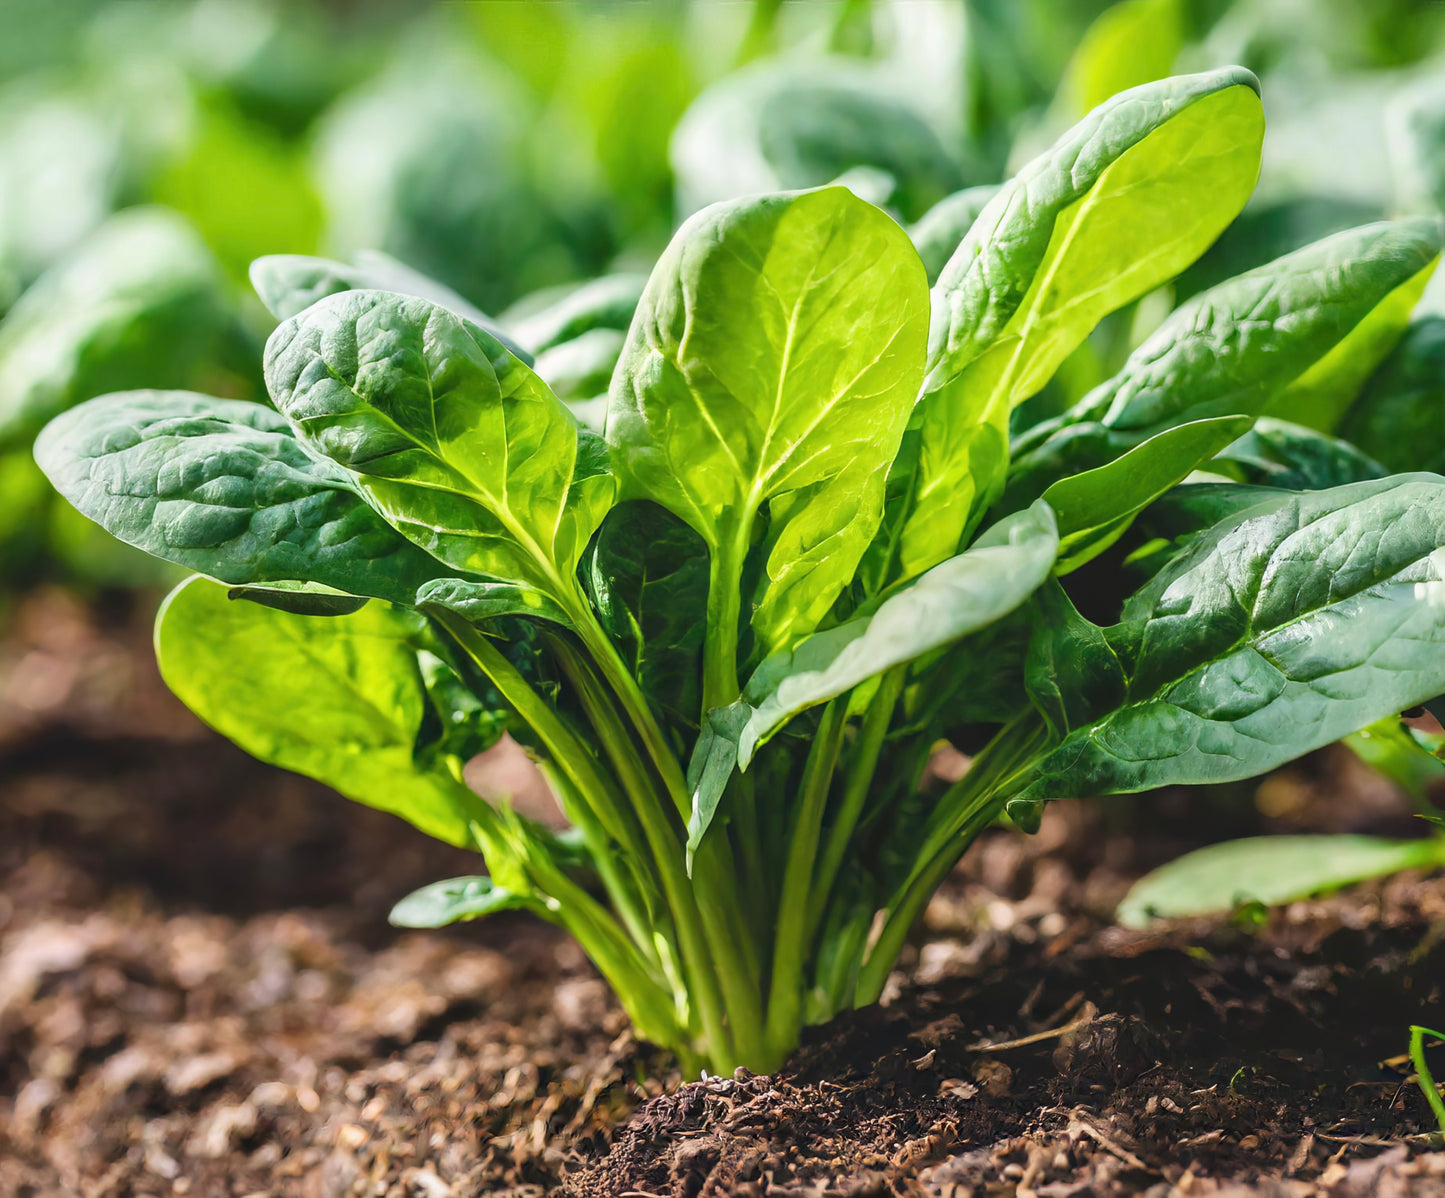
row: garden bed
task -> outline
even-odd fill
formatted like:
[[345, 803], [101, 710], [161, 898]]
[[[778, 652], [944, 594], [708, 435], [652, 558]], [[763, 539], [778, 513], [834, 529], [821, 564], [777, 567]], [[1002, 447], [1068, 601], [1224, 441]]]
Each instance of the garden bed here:
[[523, 915], [433, 933], [397, 932], [384, 923], [389, 903], [413, 886], [472, 868], [472, 859], [303, 780], [265, 768], [203, 730], [158, 683], [143, 611], [99, 622], [73, 601], [48, 593], [20, 607], [0, 657], [0, 1195], [214, 1195], [733, 1194], [1203, 1193], [1234, 1184], [1259, 1193], [1445, 1193], [1445, 1153], [1430, 1151], [1428, 1110], [1401, 1063], [1409, 1023], [1438, 1021], [1445, 966], [1445, 881], [1408, 876], [1284, 910], [1259, 930], [1214, 921], [1127, 934], [1106, 918], [1133, 875], [1207, 839], [1275, 827], [1409, 831], [1390, 791], [1342, 753], [1323, 753], [1270, 780], [1258, 804], [1247, 791], [1055, 806], [1035, 838], [989, 833], [933, 903], [885, 1005], [819, 1028], [780, 1075], [682, 1082], [667, 1057], [633, 1041], [616, 1004], [569, 938]]

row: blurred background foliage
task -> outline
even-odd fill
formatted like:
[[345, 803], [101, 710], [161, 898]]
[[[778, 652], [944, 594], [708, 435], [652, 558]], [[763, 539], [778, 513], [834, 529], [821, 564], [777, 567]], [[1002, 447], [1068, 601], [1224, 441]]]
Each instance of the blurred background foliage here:
[[[1112, 316], [1034, 401], [1025, 419], [1061, 409], [1110, 372], [1177, 299], [1333, 231], [1386, 215], [1438, 208], [1445, 194], [1445, 4], [1403, 0], [836, 0], [617, 3], [520, 0], [405, 6], [336, 0], [0, 0], [0, 593], [50, 578], [85, 587], [163, 582], [157, 564], [116, 544], [52, 497], [28, 456], [34, 432], [56, 412], [94, 393], [136, 387], [183, 387], [260, 400], [260, 346], [275, 323], [246, 282], [251, 260], [270, 254], [328, 255], [377, 272], [400, 263], [499, 319], [584, 420], [594, 419], [642, 278], [677, 224], [698, 207], [733, 194], [843, 181], [905, 222], [935, 274], [996, 184], [1112, 93], [1172, 73], [1238, 61], [1261, 75], [1270, 127], [1261, 186], [1247, 210], [1211, 251], [1168, 290]], [[1413, 326], [1371, 385], [1398, 397], [1398, 428], [1382, 426], [1389, 403], [1350, 435], [1387, 465], [1401, 429], [1445, 458], [1445, 429], [1420, 416], [1445, 388], [1445, 321], [1428, 295]]]

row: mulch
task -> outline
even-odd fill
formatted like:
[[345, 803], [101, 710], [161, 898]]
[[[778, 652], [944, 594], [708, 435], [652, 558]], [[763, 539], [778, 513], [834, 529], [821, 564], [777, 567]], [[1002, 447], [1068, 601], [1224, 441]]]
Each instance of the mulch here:
[[715, 1195], [1445, 1195], [1445, 1151], [1403, 1056], [1410, 1022], [1439, 1023], [1445, 968], [1445, 880], [1408, 875], [1278, 911], [1263, 925], [1203, 920], [1126, 933], [1108, 918], [1132, 876], [1204, 840], [1268, 829], [1345, 828], [1408, 834], [1412, 821], [1389, 787], [1341, 752], [1322, 753], [1256, 787], [1052, 807], [1038, 836], [988, 833], [933, 902], [881, 1005], [817, 1029], [778, 1075], [682, 1080], [668, 1055], [635, 1041], [608, 991], [566, 935], [520, 914], [433, 933], [394, 931], [384, 921], [390, 902], [417, 884], [473, 869], [476, 861], [307, 782], [263, 767], [206, 732], [166, 694], [151, 665], [144, 602], [86, 603], [45, 591], [15, 608], [0, 648], [0, 1196], [226, 1196]]

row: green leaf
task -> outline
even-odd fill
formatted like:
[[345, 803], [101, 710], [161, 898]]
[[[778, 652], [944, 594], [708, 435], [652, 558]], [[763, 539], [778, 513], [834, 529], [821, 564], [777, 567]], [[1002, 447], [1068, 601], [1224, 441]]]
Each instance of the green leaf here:
[[350, 614], [358, 610], [369, 601], [366, 597], [358, 597], [312, 583], [277, 583], [270, 586], [241, 586], [229, 588], [226, 595], [233, 600], [245, 600], [292, 614], [314, 616], [330, 616]]
[[605, 447], [591, 434], [579, 434], [575, 419], [530, 370], [485, 332], [426, 300], [373, 291], [354, 291], [327, 297], [279, 326], [267, 344], [266, 375], [271, 394], [306, 443], [344, 467], [370, 501], [398, 530], [455, 569], [529, 587], [566, 607], [577, 597], [576, 568], [586, 545], [612, 503], [615, 485], [605, 466]]
[[1154, 436], [1107, 465], [1055, 481], [1042, 496], [1057, 515], [1060, 538], [1059, 556], [1053, 572], [1059, 574], [1069, 573], [1104, 551], [1125, 532], [1135, 515], [1251, 427], [1250, 417], [1220, 417], [1181, 425]]
[[840, 57], [808, 62], [794, 58], [769, 60], [730, 74], [704, 92], [685, 113], [673, 135], [671, 155], [683, 212], [742, 195], [821, 186], [862, 168], [889, 181], [885, 200], [910, 220], [969, 181], [925, 118], [866, 66]]
[[488, 876], [467, 876], [438, 881], [419, 888], [396, 903], [387, 918], [392, 926], [406, 928], [438, 928], [454, 923], [468, 921], [511, 910], [534, 910], [543, 904], [539, 898], [516, 894], [496, 884]]
[[1069, 62], [1056, 99], [1073, 118], [1083, 116], [1121, 91], [1166, 77], [1184, 45], [1184, 24], [1181, 0], [1124, 0], [1109, 7], [1090, 25]]
[[1398, 715], [1393, 715], [1346, 737], [1344, 743], [1366, 764], [1396, 784], [1419, 805], [1425, 804], [1428, 789], [1445, 775], [1445, 763], [1428, 747], [1420, 742]]
[[995, 499], [1004, 479], [1009, 413], [1041, 388], [1102, 317], [1159, 285], [1195, 259], [1241, 209], [1256, 181], [1263, 124], [1256, 79], [1239, 67], [1133, 88], [1100, 107], [1008, 183], [981, 213], [934, 287], [928, 373], [915, 422], [920, 429], [917, 461], [896, 466], [914, 476], [898, 551], [899, 573], [906, 578], [955, 553], [972, 522]]
[[728, 782], [738, 761], [739, 739], [752, 712], [746, 701], [739, 700], [725, 707], [711, 709], [706, 715], [690, 761], [686, 780], [692, 801], [686, 848], [686, 869], [691, 873], [694, 856], [714, 818]]
[[885, 470], [895, 454], [921, 376], [928, 300], [921, 263], [903, 231], [886, 215], [839, 187], [799, 194], [755, 197], [713, 206], [685, 223], [651, 277], [613, 381], [607, 437], [625, 495], [651, 499], [687, 521], [704, 538], [714, 558], [714, 591], [737, 587], [758, 514], [768, 504], [771, 545], [750, 617], [763, 653], [813, 630], [853, 574], [880, 516]]
[[521, 344], [538, 354], [576, 339], [597, 329], [625, 332], [629, 327], [647, 282], [646, 274], [620, 273], [600, 277], [576, 287], [566, 287], [557, 299], [554, 290], [524, 299], [503, 314], [502, 321]]
[[281, 415], [261, 405], [182, 392], [141, 391], [102, 396], [57, 417], [36, 440], [35, 457], [57, 490], [82, 512], [119, 539], [156, 556], [230, 583], [245, 585], [302, 580], [345, 592], [410, 604], [419, 587], [446, 571], [444, 566], [398, 534], [359, 495], [346, 473], [306, 451]]
[[1127, 681], [1122, 664], [1102, 629], [1081, 617], [1057, 580], [1050, 580], [1033, 593], [1031, 603], [1035, 616], [1024, 672], [1029, 698], [1044, 717], [1052, 733], [1061, 739], [1074, 729], [1087, 721], [1094, 711], [1110, 709], [1125, 700]]
[[[215, 376], [239, 336], [218, 264], [190, 227], [176, 215], [157, 209], [134, 209], [116, 216], [24, 293], [0, 326], [0, 441], [28, 440], [50, 418], [99, 393], [141, 386], [185, 387]], [[233, 379], [238, 391], [248, 390], [249, 380]]]
[[925, 213], [909, 230], [909, 235], [924, 264], [930, 286], [936, 283], [941, 272], [979, 215], [1000, 188], [996, 185], [986, 184], [956, 192], [942, 199]]
[[358, 251], [355, 265], [318, 257], [299, 255], [271, 255], [255, 259], [249, 266], [251, 284], [270, 313], [280, 322], [291, 318], [326, 296], [357, 290], [380, 290], [427, 300], [484, 329], [529, 366], [533, 356], [517, 344], [491, 318], [451, 288], [378, 251]]
[[584, 562], [584, 580], [601, 624], [649, 698], [665, 710], [689, 722], [695, 722], [701, 698], [699, 688], [709, 573], [706, 545], [692, 529], [664, 509], [644, 501], [630, 501], [611, 511]]
[[614, 329], [596, 328], [581, 334], [573, 340], [561, 343], [539, 353], [534, 368], [557, 396], [566, 401], [586, 400], [605, 394], [626, 340], [625, 333]]
[[1439, 250], [1439, 231], [1433, 221], [1384, 222], [1337, 234], [1198, 295], [1177, 309], [1130, 357], [1121, 371], [1057, 420], [1041, 424], [1016, 442], [1003, 505], [1009, 509], [1028, 503], [1056, 479], [1100, 465], [1160, 431], [1190, 421], [1231, 414], [1260, 414], [1287, 388], [1322, 363], [1401, 286], [1425, 269]]
[[965, 552], [923, 574], [884, 600], [872, 614], [861, 616], [803, 640], [795, 649], [774, 655], [762, 663], [748, 683], [744, 697], [754, 709], [739, 737], [738, 765], [745, 770], [757, 746], [796, 713], [841, 694], [896, 665], [906, 663], [999, 620], [1020, 605], [1049, 576], [1058, 550], [1058, 533], [1052, 509], [1042, 502], [995, 525]]
[[1445, 318], [1428, 314], [1416, 320], [1367, 384], [1341, 424], [1341, 435], [1393, 471], [1426, 470], [1438, 472], [1445, 469], [1445, 423], [1439, 416], [1445, 405]]
[[1247, 484], [1294, 490], [1314, 490], [1383, 477], [1388, 473], [1385, 468], [1348, 442], [1299, 425], [1266, 417], [1257, 420], [1253, 428], [1215, 457], [1215, 470], [1230, 472]]
[[472, 623], [480, 623], [506, 616], [524, 616], [567, 625], [570, 619], [560, 605], [548, 595], [528, 585], [492, 579], [439, 578], [425, 584], [415, 593], [414, 604], [419, 607], [436, 607], [459, 614]]
[[1167, 566], [1126, 604], [1121, 624], [1105, 632], [1129, 675], [1125, 702], [1109, 709], [1078, 695], [1075, 706], [1090, 715], [1062, 744], [1030, 767], [1018, 793], [1035, 798], [1131, 792], [1166, 785], [1230, 781], [1251, 777], [1445, 691], [1445, 480], [1433, 475], [1406, 475], [1296, 495], [1286, 495], [1222, 521]]
[[401, 817], [428, 834], [458, 846], [474, 843], [468, 826], [484, 805], [460, 780], [460, 762], [454, 772], [422, 770], [414, 756], [428, 703], [413, 641], [423, 623], [414, 613], [371, 603], [354, 613], [327, 618], [300, 616], [228, 598], [225, 587], [194, 577], [171, 593], [157, 617], [156, 648], [161, 674], [170, 687], [202, 720], [261, 760], [315, 778], [354, 800]]
[[1355, 883], [1409, 869], [1431, 869], [1445, 865], [1445, 839], [1394, 841], [1358, 835], [1335, 834], [1258, 837], [1213, 845], [1188, 854], [1148, 874], [1136, 882], [1118, 908], [1117, 919], [1126, 928], [1143, 928], [1154, 918], [1177, 918], [1228, 912], [1249, 902], [1275, 906]]

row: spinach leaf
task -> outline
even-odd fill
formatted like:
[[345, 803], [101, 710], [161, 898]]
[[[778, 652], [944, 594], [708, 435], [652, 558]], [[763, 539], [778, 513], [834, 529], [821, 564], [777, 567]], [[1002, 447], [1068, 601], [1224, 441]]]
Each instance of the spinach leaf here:
[[228, 599], [225, 588], [195, 577], [171, 593], [157, 618], [156, 645], [161, 674], [174, 692], [207, 723], [255, 756], [333, 786], [347, 797], [401, 817], [428, 834], [456, 845], [474, 844], [469, 826], [484, 804], [460, 780], [460, 768], [421, 770], [415, 755], [418, 738], [428, 705], [414, 642], [423, 624], [415, 614], [373, 603], [351, 614], [322, 620]]
[[73, 409], [51, 423], [36, 441], [36, 459], [60, 494], [118, 539], [167, 560], [236, 585], [302, 580], [354, 594], [410, 603], [422, 585], [444, 573], [447, 568], [398, 534], [360, 497], [347, 473], [308, 452], [279, 414], [261, 405], [182, 392], [140, 391], [100, 397]]
[[807, 638], [795, 648], [766, 659], [750, 679], [743, 698], [753, 709], [739, 736], [738, 763], [745, 770], [757, 747], [795, 713], [839, 695], [896, 665], [901, 665], [1000, 619], [1024, 602], [1049, 574], [1058, 552], [1059, 540], [1054, 513], [1042, 501], [989, 529], [966, 551], [925, 573], [888, 597], [874, 611]]
[[544, 904], [532, 895], [514, 893], [498, 885], [487, 876], [469, 876], [441, 880], [422, 887], [403, 898], [393, 906], [387, 920], [394, 926], [405, 928], [436, 928], [481, 918], [509, 910], [545, 910]]
[[737, 697], [735, 652], [742, 567], [764, 505], [770, 505], [769, 549], [764, 578], [748, 612], [762, 653], [812, 632], [851, 577], [879, 519], [885, 470], [897, 447], [920, 377], [928, 308], [922, 267], [904, 232], [885, 215], [839, 187], [793, 195], [760, 197], [715, 206], [686, 223], [655, 270], [642, 299], [614, 379], [606, 434], [625, 496], [651, 499], [687, 521], [702, 536], [712, 556], [708, 636], [717, 638], [706, 705], [721, 706]]
[[1057, 515], [1060, 539], [1056, 575], [1071, 572], [1104, 551], [1125, 532], [1134, 516], [1201, 464], [1248, 429], [1252, 422], [1248, 417], [1219, 417], [1184, 424], [1157, 434], [1109, 464], [1055, 481], [1044, 493], [1043, 499]]
[[962, 190], [944, 198], [927, 211], [909, 230], [909, 234], [924, 263], [929, 285], [934, 285], [943, 269], [979, 215], [999, 190], [998, 185], [986, 184]]
[[1320, 489], [1386, 476], [1386, 469], [1350, 443], [1289, 422], [1264, 417], [1255, 422], [1254, 427], [1218, 455], [1213, 462], [1214, 470], [1231, 474], [1246, 484], [1296, 490]]
[[1445, 658], [1445, 481], [1434, 475], [1403, 475], [1284, 498], [1220, 522], [1126, 603], [1123, 622], [1105, 633], [1129, 676], [1123, 705], [1084, 693], [1067, 697], [1074, 710], [1088, 714], [1061, 744], [1027, 771], [1025, 798], [1125, 792], [1172, 784], [1238, 780], [1264, 771], [1438, 694]]
[[1143, 928], [1154, 918], [1176, 918], [1227, 912], [1245, 903], [1279, 905], [1366, 880], [1413, 868], [1434, 869], [1445, 865], [1445, 838], [1399, 841], [1356, 835], [1337, 834], [1258, 837], [1216, 844], [1188, 854], [1153, 871], [1135, 883], [1118, 908], [1117, 919], [1124, 927]]
[[559, 297], [550, 291], [523, 300], [503, 314], [502, 320], [522, 345], [539, 354], [599, 329], [627, 331], [648, 280], [645, 274], [620, 273], [600, 277], [576, 287], [565, 287]]
[[381, 290], [428, 300], [487, 331], [529, 366], [533, 362], [530, 354], [508, 336], [499, 324], [451, 288], [416, 271], [391, 256], [377, 251], [358, 251], [354, 265], [323, 258], [300, 255], [270, 255], [252, 261], [249, 272], [251, 284], [269, 312], [279, 321], [290, 319], [324, 297], [346, 291]]
[[[1147, 292], [1194, 260], [1237, 214], [1255, 184], [1263, 126], [1257, 80], [1236, 68], [1154, 83], [1123, 93], [1101, 107], [1001, 189], [976, 220], [934, 287], [927, 376], [914, 422], [920, 429], [916, 461], [901, 461], [893, 467], [913, 476], [896, 552], [899, 576], [908, 577], [955, 553], [972, 522], [997, 497], [1006, 470], [1008, 419], [1012, 408], [1037, 391], [1104, 315]], [[1132, 254], [1129, 246], [1148, 244], [1148, 254]]]
[[579, 434], [575, 420], [532, 372], [485, 332], [425, 300], [372, 291], [353, 291], [327, 297], [279, 326], [266, 346], [266, 377], [274, 399], [305, 443], [342, 466], [371, 503], [401, 532], [453, 568], [518, 584], [566, 608], [577, 599], [576, 568], [584, 549], [612, 502], [615, 488], [596, 439]]
[[704, 635], [709, 570], [706, 545], [694, 530], [664, 509], [645, 501], [630, 501], [616, 507], [605, 520], [584, 563], [584, 581], [600, 621], [647, 695], [664, 710], [690, 724], [696, 720], [700, 702], [699, 678]]
[[1392, 470], [1445, 470], [1445, 422], [1438, 417], [1445, 402], [1445, 317], [1428, 313], [1415, 321], [1364, 388], [1341, 424], [1341, 435]]
[[[1314, 382], [1337, 376], [1332, 355], [1345, 346], [1342, 361], [1352, 360], [1357, 346], [1346, 346], [1351, 334], [1392, 303], [1391, 296], [1429, 270], [1440, 246], [1440, 233], [1433, 221], [1401, 221], [1373, 225], [1336, 235], [1202, 293], [1177, 309], [1130, 357], [1124, 368], [1062, 417], [1034, 428], [1015, 445], [1003, 506], [1007, 509], [1025, 505], [1056, 479], [1102, 464], [1161, 430], [1188, 421], [1230, 414], [1257, 414], [1270, 409], [1298, 381], [1303, 387], [1295, 395], [1323, 395]], [[1278, 406], [1295, 407], [1294, 398]]]

